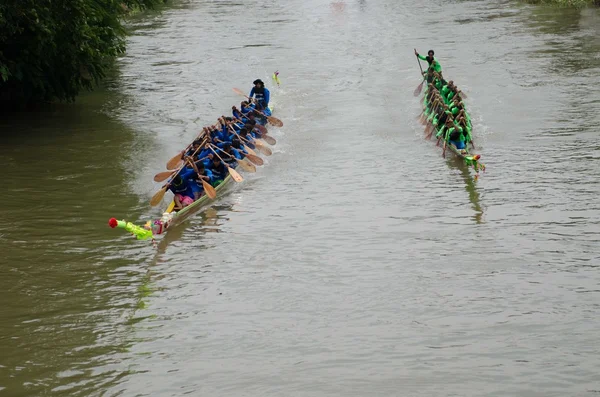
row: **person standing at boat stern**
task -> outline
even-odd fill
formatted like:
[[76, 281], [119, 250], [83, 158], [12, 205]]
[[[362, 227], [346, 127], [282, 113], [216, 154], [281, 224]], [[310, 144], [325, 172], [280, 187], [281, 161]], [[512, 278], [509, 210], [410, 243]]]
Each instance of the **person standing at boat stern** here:
[[258, 79], [253, 82], [254, 86], [251, 90], [249, 96], [251, 99], [254, 96], [259, 106], [259, 110], [268, 116], [271, 116], [271, 112], [268, 107], [270, 99], [270, 92], [265, 86], [263, 80]]
[[426, 57], [419, 54], [415, 48], [415, 54], [419, 59], [424, 60], [428, 62], [427, 77], [427, 82], [430, 83], [433, 81], [433, 72], [438, 73], [441, 77], [442, 73], [442, 69], [440, 64], [434, 57], [434, 50], [429, 50]]

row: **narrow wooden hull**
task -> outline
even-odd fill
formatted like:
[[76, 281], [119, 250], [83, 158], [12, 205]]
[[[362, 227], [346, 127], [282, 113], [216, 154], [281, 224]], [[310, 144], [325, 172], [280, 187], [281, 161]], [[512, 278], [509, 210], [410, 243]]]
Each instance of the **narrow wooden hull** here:
[[[468, 146], [463, 149], [459, 149], [451, 143], [447, 142], [446, 143], [444, 154], [448, 151], [463, 161], [467, 166], [472, 166], [476, 173], [476, 179], [480, 170], [485, 170], [485, 165], [479, 161], [481, 155], [469, 153]], [[437, 146], [443, 149], [443, 140], [438, 140], [435, 136], [439, 130], [436, 125], [432, 134], [431, 134], [438, 143]], [[427, 103], [424, 97], [422, 102], [423, 106], [423, 111], [425, 112]], [[427, 124], [431, 129], [431, 126], [428, 122]], [[427, 136], [428, 134], [424, 135]]]
[[[205, 209], [221, 196], [221, 194], [233, 181], [232, 177], [229, 174], [215, 189], [217, 193], [217, 197], [213, 200], [206, 195], [204, 195], [186, 207], [176, 212], [172, 211], [174, 203], [172, 201], [160, 218], [153, 221], [149, 221], [145, 226], [152, 228], [154, 236], [166, 233], [169, 229], [173, 228], [181, 224], [188, 219], [202, 210]], [[274, 104], [272, 102], [268, 105], [272, 114], [274, 110]]]

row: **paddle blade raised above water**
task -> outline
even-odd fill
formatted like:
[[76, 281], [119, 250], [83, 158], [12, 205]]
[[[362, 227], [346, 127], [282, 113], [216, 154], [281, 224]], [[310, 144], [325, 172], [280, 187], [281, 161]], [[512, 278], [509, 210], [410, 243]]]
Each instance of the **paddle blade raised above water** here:
[[259, 140], [255, 140], [256, 148], [262, 153], [268, 156], [272, 156], [272, 152], [270, 148], [266, 147], [264, 143]]
[[243, 170], [247, 172], [254, 173], [256, 172], [256, 167], [246, 159], [239, 159], [237, 161], [239, 165]]
[[414, 91], [413, 95], [416, 97], [419, 96], [422, 90], [423, 86], [425, 80], [424, 79]]
[[178, 168], [181, 164], [182, 159], [181, 159], [183, 152], [181, 152], [179, 153], [168, 161], [167, 163], [167, 167], [165, 167], [169, 170], [174, 170]]
[[162, 201], [167, 189], [167, 186], [166, 186], [162, 188], [151, 198], [150, 203], [150, 205], [154, 207], [155, 206], [159, 204]]
[[244, 150], [245, 148], [246, 152], [255, 156], [256, 156], [256, 152], [247, 145], [244, 145]]
[[206, 194], [210, 199], [215, 199], [217, 195], [215, 188], [209, 184], [209, 183], [204, 180], [202, 180], [203, 187]]
[[262, 135], [261, 139], [265, 140], [268, 144], [273, 145], [274, 145], [278, 142], [274, 138], [268, 135], [264, 134], [265, 135]]
[[247, 159], [253, 163], [257, 165], [262, 166], [264, 163], [263, 159], [253, 154], [248, 153], [246, 156]]
[[237, 88], [233, 88], [233, 91], [237, 94], [245, 97], [248, 98], [248, 96], [241, 90]]
[[266, 127], [262, 125], [258, 124], [256, 124], [254, 128], [256, 128], [261, 134], [267, 134], [267, 132], [268, 132]]
[[243, 181], [243, 179], [239, 173], [232, 168], [230, 167], [228, 167], [228, 169], [229, 173], [234, 181], [239, 183]]
[[276, 127], [281, 127], [283, 126], [283, 122], [279, 119], [275, 117], [271, 116], [267, 116], [267, 120], [268, 122]]
[[166, 180], [170, 177], [172, 176], [174, 171], [166, 171], [156, 174], [154, 177], [154, 181], [157, 182], [162, 182]]

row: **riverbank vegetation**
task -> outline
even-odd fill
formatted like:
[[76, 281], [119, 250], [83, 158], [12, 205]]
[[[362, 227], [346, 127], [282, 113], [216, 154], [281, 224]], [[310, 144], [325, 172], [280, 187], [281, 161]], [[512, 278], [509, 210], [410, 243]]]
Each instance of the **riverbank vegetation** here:
[[3, 0], [0, 4], [0, 102], [12, 104], [26, 104], [53, 101], [72, 101], [82, 89], [92, 89], [107, 73], [115, 56], [123, 53], [125, 49], [123, 18], [133, 12], [155, 7], [168, 0]]
[[544, 4], [555, 5], [565, 7], [578, 8], [582, 8], [590, 6], [600, 6], [600, 0], [525, 0], [525, 2], [532, 4]]

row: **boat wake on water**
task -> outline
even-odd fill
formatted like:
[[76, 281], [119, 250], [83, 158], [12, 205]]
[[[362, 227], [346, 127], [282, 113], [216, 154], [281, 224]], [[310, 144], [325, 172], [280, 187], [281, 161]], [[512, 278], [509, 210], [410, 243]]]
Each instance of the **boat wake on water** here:
[[482, 155], [470, 153], [469, 148], [476, 149], [472, 136], [472, 123], [464, 102], [466, 95], [456, 86], [452, 80], [445, 80], [441, 72], [441, 67], [433, 56], [433, 51], [429, 51], [428, 57], [421, 56], [414, 50], [418, 58], [426, 60], [430, 65], [426, 72], [422, 72], [423, 80], [414, 92], [414, 96], [419, 96], [425, 83], [427, 83], [423, 97], [423, 110], [419, 117], [419, 121], [425, 126], [425, 139], [431, 139], [434, 133], [437, 139], [436, 146], [442, 145], [442, 156], [446, 158], [446, 149], [450, 151], [467, 165], [475, 170], [475, 180], [479, 179], [479, 171], [485, 171], [485, 166], [480, 160]]
[[[231, 117], [221, 116], [216, 123], [203, 129], [187, 147], [167, 162], [167, 170], [156, 174], [154, 178], [155, 182], [167, 181], [150, 201], [151, 206], [158, 206], [162, 201], [167, 191], [173, 192], [173, 199], [160, 218], [148, 221], [143, 227], [124, 220], [110, 219], [108, 223], [111, 228], [122, 228], [140, 240], [150, 239], [154, 242], [156, 236], [163, 234], [181, 223], [214, 201], [232, 181], [239, 183], [244, 181], [238, 170], [252, 173], [256, 172], [256, 166], [262, 166], [265, 162], [257, 153], [269, 156], [273, 153], [268, 145], [275, 145], [277, 140], [268, 134], [267, 126], [283, 127], [283, 122], [272, 115], [274, 108], [270, 92], [262, 81], [258, 79], [253, 82], [254, 86], [248, 95], [236, 88], [232, 90], [246, 99], [240, 103], [240, 109], [233, 105]], [[280, 86], [279, 71], [272, 74], [273, 84]]]

